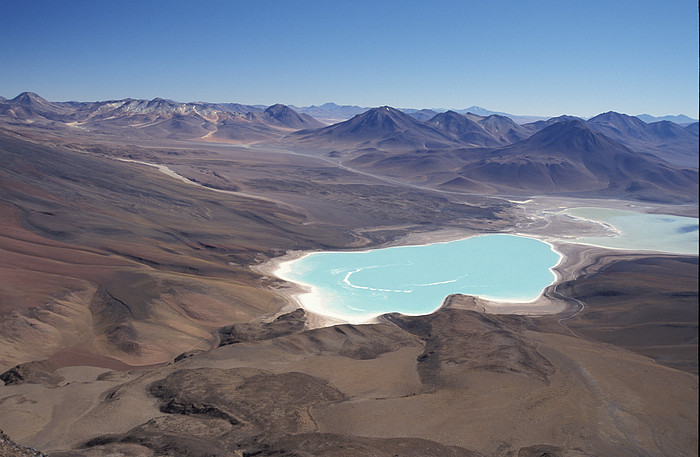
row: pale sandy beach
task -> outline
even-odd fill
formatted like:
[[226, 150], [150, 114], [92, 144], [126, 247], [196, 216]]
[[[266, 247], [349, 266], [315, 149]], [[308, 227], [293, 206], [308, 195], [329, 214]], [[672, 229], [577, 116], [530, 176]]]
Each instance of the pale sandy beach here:
[[[285, 281], [276, 276], [276, 273], [282, 264], [296, 260], [308, 254], [310, 252], [298, 251], [291, 251], [282, 256], [277, 257], [258, 265], [251, 266], [252, 270], [262, 274], [274, 277], [283, 282], [278, 286], [274, 290], [288, 300], [288, 305], [282, 308], [273, 318], [283, 314], [288, 313], [300, 307], [303, 307], [297, 298], [300, 294], [308, 293], [308, 289], [302, 285], [289, 281]], [[347, 323], [345, 321], [337, 319], [305, 309], [307, 313], [308, 325], [310, 329], [320, 328], [340, 324]]]

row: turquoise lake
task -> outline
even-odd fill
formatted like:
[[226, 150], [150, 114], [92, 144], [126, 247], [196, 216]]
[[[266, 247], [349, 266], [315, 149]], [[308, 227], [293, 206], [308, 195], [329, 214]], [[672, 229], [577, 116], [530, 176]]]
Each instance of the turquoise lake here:
[[[355, 323], [366, 322], [379, 315], [390, 312], [418, 315], [434, 312], [448, 295], [458, 293], [477, 296], [498, 302], [527, 302], [535, 300], [557, 278], [551, 269], [561, 261], [561, 256], [547, 243], [523, 236], [500, 234], [490, 234], [451, 242], [417, 246], [405, 246], [359, 252], [316, 252], [292, 261], [282, 263], [276, 273], [280, 278], [303, 285], [309, 291], [297, 296], [303, 307], [319, 314]], [[604, 227], [608, 236], [566, 238], [560, 241], [595, 245], [616, 249], [698, 255], [698, 218], [643, 213], [607, 208], [582, 207], [564, 210], [559, 214], [586, 220]]]
[[589, 244], [616, 249], [622, 249], [640, 251], [654, 251], [681, 254], [698, 255], [698, 218], [658, 214], [650, 214], [624, 210], [590, 207], [579, 207], [565, 210], [561, 212], [569, 216], [594, 222], [600, 224], [608, 229], [609, 236], [581, 237], [575, 238], [575, 242]]
[[381, 314], [392, 312], [407, 314], [428, 314], [439, 308], [448, 295], [458, 293], [476, 295], [490, 300], [526, 302], [536, 299], [546, 287], [555, 281], [556, 276], [551, 269], [559, 263], [561, 256], [548, 244], [535, 239], [513, 235], [491, 234], [451, 242], [417, 246], [403, 246], [360, 252], [321, 252], [309, 254], [299, 259], [283, 263], [276, 272], [277, 277], [306, 286], [310, 291], [297, 297], [305, 308], [320, 314], [356, 323], [367, 321]]

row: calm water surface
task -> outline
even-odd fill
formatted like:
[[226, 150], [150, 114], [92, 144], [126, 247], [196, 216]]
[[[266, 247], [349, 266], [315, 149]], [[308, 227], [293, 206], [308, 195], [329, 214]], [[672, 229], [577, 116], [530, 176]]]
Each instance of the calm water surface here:
[[590, 244], [617, 249], [622, 249], [663, 252], [681, 254], [698, 254], [698, 219], [696, 218], [657, 214], [650, 214], [621, 210], [590, 207], [592, 208], [575, 208], [562, 211], [566, 215], [599, 223], [608, 229], [608, 236], [586, 237], [575, 238], [575, 242]]
[[320, 252], [310, 254], [300, 259], [284, 263], [276, 273], [280, 278], [306, 285], [311, 291], [298, 297], [305, 308], [318, 313], [352, 322], [363, 322], [386, 312], [399, 312], [405, 314], [427, 314], [437, 309], [448, 295], [458, 293], [480, 296], [491, 300], [527, 302], [536, 299], [546, 287], [554, 282], [556, 277], [551, 268], [559, 263], [561, 256], [548, 244], [535, 239], [513, 235], [491, 234], [452, 242], [418, 246], [395, 247], [361, 252]]

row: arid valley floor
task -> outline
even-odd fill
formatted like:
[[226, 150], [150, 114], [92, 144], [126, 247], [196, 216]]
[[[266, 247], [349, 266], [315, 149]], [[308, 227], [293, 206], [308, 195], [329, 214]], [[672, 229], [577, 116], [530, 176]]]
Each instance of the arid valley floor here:
[[[336, 134], [344, 125], [290, 123], [287, 117], [232, 119], [200, 132], [189, 129], [191, 118], [168, 118], [167, 132], [108, 124], [48, 116], [68, 116], [66, 107], [31, 98], [7, 107], [0, 124], [0, 377], [0, 427], [13, 441], [58, 456], [680, 456], [698, 455], [698, 256], [624, 251], [558, 242], [566, 260], [556, 268], [560, 279], [536, 303], [503, 305], [468, 296], [449, 296], [441, 310], [426, 316], [383, 315], [372, 325], [332, 324], [299, 308], [292, 296], [295, 288], [271, 275], [271, 265], [288, 253], [317, 250], [349, 250], [465, 237], [480, 233], [522, 233], [545, 238], [597, 230], [589, 225], [550, 215], [559, 207], [604, 206], [697, 217], [697, 166], [643, 156], [644, 168], [631, 163], [632, 152], [578, 121], [563, 120], [550, 135], [576, 135], [571, 147], [618, 156], [614, 165], [557, 158], [569, 180], [538, 164], [544, 152], [515, 173], [530, 180], [492, 180], [494, 163], [511, 173], [514, 153], [523, 164], [526, 149], [544, 148], [542, 131], [469, 149], [450, 135], [424, 130], [424, 122], [387, 135], [387, 119], [352, 118], [351, 133]], [[607, 187], [598, 185], [603, 165], [617, 168]], [[387, 109], [391, 123], [413, 122]], [[553, 173], [547, 189], [540, 185], [543, 170]]]

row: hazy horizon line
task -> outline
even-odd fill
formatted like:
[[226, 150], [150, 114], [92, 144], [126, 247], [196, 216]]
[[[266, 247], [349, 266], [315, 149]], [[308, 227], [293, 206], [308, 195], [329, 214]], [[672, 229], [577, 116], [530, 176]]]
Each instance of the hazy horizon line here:
[[614, 112], [631, 116], [650, 116], [659, 118], [684, 116], [694, 121], [699, 119], [683, 113], [652, 114], [648, 112], [633, 114], [628, 112], [611, 109], [592, 115], [587, 115], [564, 113], [551, 115], [514, 113], [506, 111], [487, 108], [482, 104], [475, 104], [462, 108], [397, 106], [385, 103], [369, 106], [350, 104], [340, 104], [333, 101], [328, 101], [317, 104], [302, 105], [293, 103], [284, 103], [278, 102], [270, 104], [258, 103], [248, 103], [237, 101], [218, 101], [196, 100], [183, 101], [172, 98], [159, 96], [148, 98], [133, 97], [115, 98], [110, 97], [91, 100], [70, 99], [62, 100], [51, 100], [32, 90], [26, 90], [12, 97], [0, 96], [9, 101], [26, 93], [34, 94], [52, 103], [67, 103], [71, 102], [84, 103], [94, 103], [127, 100], [139, 100], [152, 101], [158, 99], [176, 103], [237, 104], [258, 107], [269, 107], [279, 103], [287, 106], [301, 108], [320, 107], [327, 104], [332, 104], [339, 107], [349, 107], [365, 109], [370, 109], [387, 106], [400, 110], [430, 110], [439, 112], [452, 111], [461, 111], [470, 108], [478, 108], [496, 114], [509, 116], [541, 118], [545, 119], [563, 116], [575, 116], [584, 119], [588, 119], [607, 112]]

